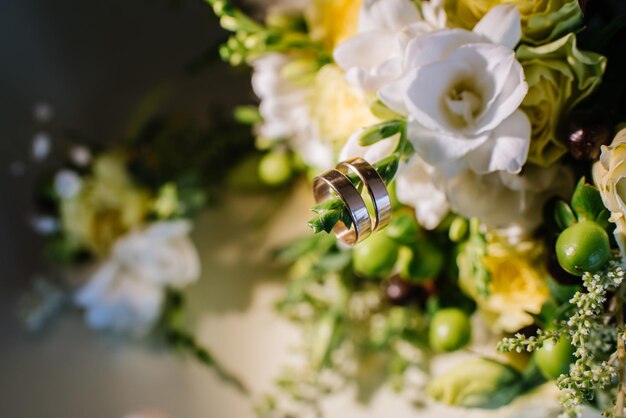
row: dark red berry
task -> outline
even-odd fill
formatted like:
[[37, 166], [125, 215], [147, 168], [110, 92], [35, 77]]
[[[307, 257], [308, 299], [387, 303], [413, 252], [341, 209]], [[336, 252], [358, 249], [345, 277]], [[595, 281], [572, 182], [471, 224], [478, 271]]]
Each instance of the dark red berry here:
[[385, 285], [384, 291], [388, 301], [394, 305], [406, 305], [413, 301], [418, 295], [419, 291], [418, 287], [401, 278], [398, 276], [392, 276]]
[[590, 161], [597, 160], [600, 154], [602, 145], [607, 145], [611, 142], [614, 132], [609, 118], [597, 112], [587, 110], [583, 111], [575, 111], [569, 114], [564, 126], [563, 135], [568, 147], [569, 151], [573, 158], [580, 160]]

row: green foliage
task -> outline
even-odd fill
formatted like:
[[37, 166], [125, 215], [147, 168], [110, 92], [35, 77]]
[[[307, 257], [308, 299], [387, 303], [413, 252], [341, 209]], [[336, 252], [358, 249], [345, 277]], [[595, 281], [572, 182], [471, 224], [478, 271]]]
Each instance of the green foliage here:
[[[576, 292], [569, 302], [571, 311], [567, 320], [554, 322], [555, 329], [538, 331], [536, 336], [527, 337], [519, 333], [512, 338], [505, 338], [498, 346], [499, 351], [534, 351], [540, 349], [547, 340], [558, 340], [563, 336], [569, 337], [575, 349], [576, 362], [571, 366], [569, 374], [563, 374], [557, 379], [557, 383], [563, 394], [563, 406], [567, 416], [577, 416], [580, 406], [593, 400], [597, 391], [610, 389], [614, 384], [613, 378], [619, 373], [615, 364], [617, 341], [623, 337], [623, 281], [625, 273], [621, 264], [621, 256], [616, 253], [603, 270], [595, 274], [585, 273], [583, 277], [583, 290]], [[611, 303], [607, 305], [610, 291], [613, 295]]]
[[608, 227], [609, 223], [609, 212], [604, 205], [599, 191], [593, 186], [585, 183], [585, 179], [583, 176], [578, 183], [571, 200], [571, 204], [577, 216], [579, 221], [584, 220], [594, 221], [604, 228]]
[[228, 371], [223, 368], [207, 348], [202, 345], [192, 334], [185, 330], [182, 325], [183, 311], [185, 304], [184, 296], [178, 291], [170, 289], [166, 293], [164, 306], [161, 318], [156, 328], [156, 332], [163, 337], [166, 344], [173, 350], [191, 356], [201, 363], [215, 371], [222, 380], [241, 392], [247, 394], [248, 390], [245, 386], [238, 378]]

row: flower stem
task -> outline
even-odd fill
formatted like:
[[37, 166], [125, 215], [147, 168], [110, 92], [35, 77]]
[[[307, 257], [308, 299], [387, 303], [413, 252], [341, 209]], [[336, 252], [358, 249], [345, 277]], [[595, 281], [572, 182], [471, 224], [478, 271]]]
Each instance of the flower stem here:
[[245, 385], [235, 376], [223, 368], [210, 352], [196, 340], [194, 336], [187, 332], [181, 329], [172, 328], [165, 330], [165, 334], [168, 344], [178, 351], [189, 354], [206, 366], [211, 368], [217, 373], [220, 378], [244, 394], [248, 394], [249, 392]]
[[615, 410], [615, 418], [624, 418], [625, 394], [624, 388], [626, 376], [626, 349], [623, 335], [624, 327], [624, 313], [623, 309], [624, 303], [624, 293], [625, 287], [622, 282], [615, 297], [615, 310], [617, 325], [617, 366], [618, 386]]

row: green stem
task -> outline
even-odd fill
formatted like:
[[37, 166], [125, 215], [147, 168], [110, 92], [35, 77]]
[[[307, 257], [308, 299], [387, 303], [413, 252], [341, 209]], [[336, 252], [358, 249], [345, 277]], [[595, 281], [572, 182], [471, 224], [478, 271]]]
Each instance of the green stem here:
[[626, 382], [626, 351], [624, 339], [624, 314], [623, 310], [624, 304], [624, 293], [625, 289], [624, 284], [622, 282], [615, 297], [617, 302], [615, 310], [617, 325], [616, 323], [617, 333], [617, 369], [618, 383], [615, 413], [615, 418], [624, 418], [625, 394], [625, 390], [624, 386]]
[[221, 379], [230, 384], [244, 394], [250, 393], [243, 383], [234, 375], [222, 367], [209, 350], [205, 347], [190, 333], [183, 328], [183, 310], [185, 303], [184, 296], [179, 290], [167, 289], [164, 311], [159, 325], [159, 329], [164, 335], [166, 343], [174, 350], [192, 356], [204, 365], [213, 369]]
[[249, 392], [245, 385], [235, 376], [231, 373], [223, 368], [210, 352], [195, 339], [195, 337], [182, 329], [171, 328], [165, 330], [165, 334], [166, 340], [171, 347], [176, 350], [190, 355], [206, 366], [211, 368], [217, 373], [220, 378], [244, 394], [248, 394]]

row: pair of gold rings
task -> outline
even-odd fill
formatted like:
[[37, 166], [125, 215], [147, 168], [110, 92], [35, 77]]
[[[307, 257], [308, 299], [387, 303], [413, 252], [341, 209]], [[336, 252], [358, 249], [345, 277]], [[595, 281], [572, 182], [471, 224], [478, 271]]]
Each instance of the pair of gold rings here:
[[[345, 244], [354, 245], [366, 239], [371, 233], [388, 226], [391, 216], [391, 201], [385, 184], [375, 168], [363, 159], [357, 157], [338, 163], [335, 169], [330, 169], [313, 179], [313, 191], [316, 202], [320, 203], [333, 197], [333, 192], [342, 199], [349, 212], [352, 224], [349, 228], [340, 220], [333, 229], [334, 234]], [[374, 208], [374, 217], [372, 218], [361, 194], [357, 188], [348, 177], [351, 173], [355, 174], [366, 188]]]

